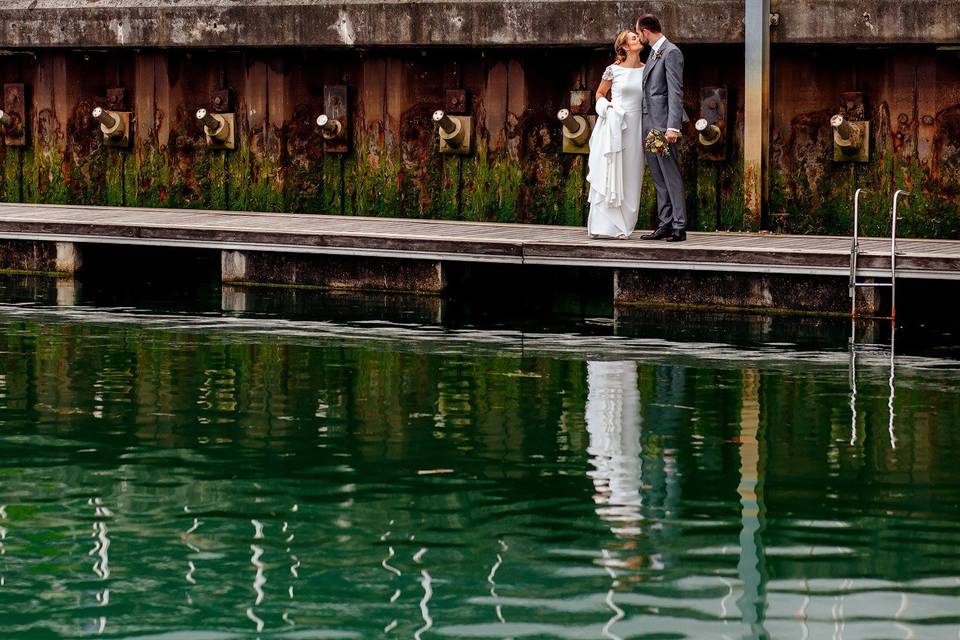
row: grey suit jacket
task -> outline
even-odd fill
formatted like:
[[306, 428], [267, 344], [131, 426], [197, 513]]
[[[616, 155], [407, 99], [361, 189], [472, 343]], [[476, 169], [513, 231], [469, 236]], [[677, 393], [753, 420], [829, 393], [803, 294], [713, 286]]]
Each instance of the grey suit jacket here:
[[665, 131], [670, 128], [682, 131], [682, 124], [690, 121], [682, 105], [683, 97], [683, 66], [684, 62], [682, 51], [667, 39], [658, 51], [651, 52], [643, 72], [644, 91], [643, 108], [643, 130], [656, 129]]

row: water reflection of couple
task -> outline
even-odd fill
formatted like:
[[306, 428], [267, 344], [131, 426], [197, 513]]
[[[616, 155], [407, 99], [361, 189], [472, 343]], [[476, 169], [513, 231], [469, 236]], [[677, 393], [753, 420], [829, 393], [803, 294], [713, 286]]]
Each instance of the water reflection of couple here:
[[637, 370], [637, 362], [597, 362], [587, 362], [588, 395], [585, 412], [589, 441], [588, 451], [594, 469], [589, 473], [596, 489], [595, 498], [598, 514], [611, 524], [615, 533], [628, 535], [638, 533], [642, 517], [642, 469], [640, 432], [641, 422]]

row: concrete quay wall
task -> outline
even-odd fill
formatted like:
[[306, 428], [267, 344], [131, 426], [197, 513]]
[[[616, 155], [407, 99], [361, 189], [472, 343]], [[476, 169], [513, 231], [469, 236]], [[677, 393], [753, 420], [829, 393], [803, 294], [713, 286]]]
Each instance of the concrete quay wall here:
[[[414, 0], [406, 2], [374, 2], [366, 0], [104, 0], [7, 0], [0, 9], [0, 43], [7, 47], [273, 47], [488, 46], [606, 46], [613, 34], [644, 12], [658, 13], [678, 43], [743, 43], [744, 0], [682, 0], [641, 2], [600, 0]], [[771, 0], [771, 10], [777, 17], [772, 39], [780, 43], [948, 43], [960, 41], [957, 0], [939, 0]]]

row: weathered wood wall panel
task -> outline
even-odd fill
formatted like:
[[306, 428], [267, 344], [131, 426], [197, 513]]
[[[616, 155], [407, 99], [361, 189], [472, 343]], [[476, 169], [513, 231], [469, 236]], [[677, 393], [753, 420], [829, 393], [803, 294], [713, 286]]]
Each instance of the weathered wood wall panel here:
[[[472, 49], [310, 49], [46, 51], [0, 55], [0, 81], [26, 83], [31, 102], [29, 147], [0, 149], [0, 195], [4, 200], [303, 212], [580, 225], [586, 217], [585, 157], [562, 154], [557, 110], [569, 104], [571, 90], [594, 90], [609, 59], [605, 49]], [[903, 235], [960, 238], [960, 59], [956, 52], [929, 47], [900, 48], [776, 47], [772, 74], [771, 195], [767, 228], [798, 233], [847, 233], [850, 229], [850, 199], [856, 187], [871, 189], [864, 208], [864, 232], [886, 234], [890, 193], [901, 186], [915, 193], [903, 210]], [[704, 159], [691, 127], [678, 149], [687, 183], [691, 228], [742, 230], [742, 188], [743, 48], [738, 45], [687, 45], [685, 103], [692, 120], [698, 116], [701, 87], [720, 85], [728, 89], [728, 158], [721, 163]], [[864, 91], [871, 125], [871, 162], [864, 165], [833, 162], [829, 116], [838, 109], [840, 92]], [[474, 153], [467, 156], [439, 155], [431, 114], [443, 105], [447, 89], [466, 89], [473, 123]], [[136, 133], [129, 151], [105, 147], [90, 113], [112, 87], [125, 87]], [[324, 85], [347, 84], [350, 98], [350, 153], [327, 153], [314, 120], [322, 110]], [[208, 150], [195, 112], [218, 90], [230, 91], [238, 132], [236, 151]], [[655, 194], [647, 177], [640, 221], [654, 221]]]
[[[862, 232], [877, 235], [889, 234], [891, 195], [898, 188], [908, 189], [913, 195], [902, 210], [897, 232], [905, 236], [960, 238], [960, 171], [960, 137], [956, 126], [960, 103], [960, 60], [954, 52], [917, 49], [883, 50], [853, 50], [836, 47], [816, 50], [800, 48], [778, 52], [775, 68], [771, 155], [771, 228], [797, 233], [848, 232], [851, 228], [851, 197], [856, 188], [868, 189], [862, 208]], [[871, 123], [871, 160], [868, 164], [838, 163], [832, 161], [832, 132], [828, 117], [838, 109], [841, 91], [864, 91], [867, 114]]]

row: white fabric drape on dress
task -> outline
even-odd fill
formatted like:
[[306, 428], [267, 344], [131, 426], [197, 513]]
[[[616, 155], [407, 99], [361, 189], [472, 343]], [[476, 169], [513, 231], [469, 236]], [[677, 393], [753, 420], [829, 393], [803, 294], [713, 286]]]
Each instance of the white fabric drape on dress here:
[[590, 139], [591, 152], [588, 159], [588, 172], [587, 179], [591, 186], [590, 193], [590, 204], [604, 205], [614, 210], [622, 206], [623, 196], [623, 170], [622, 166], [623, 132], [627, 126], [623, 110], [612, 104], [605, 98], [601, 97], [597, 102], [598, 119]]
[[[638, 218], [644, 162], [641, 134], [643, 90], [643, 68], [627, 68], [611, 64], [603, 74], [604, 79], [612, 80], [611, 100], [601, 99], [597, 101], [598, 121], [591, 138], [591, 148], [588, 164], [590, 170], [587, 179], [590, 184], [588, 230], [589, 235], [608, 237], [627, 237], [633, 232]], [[621, 142], [617, 149], [617, 136]]]

